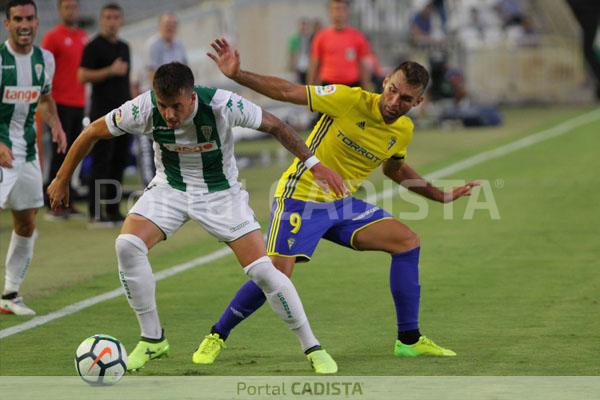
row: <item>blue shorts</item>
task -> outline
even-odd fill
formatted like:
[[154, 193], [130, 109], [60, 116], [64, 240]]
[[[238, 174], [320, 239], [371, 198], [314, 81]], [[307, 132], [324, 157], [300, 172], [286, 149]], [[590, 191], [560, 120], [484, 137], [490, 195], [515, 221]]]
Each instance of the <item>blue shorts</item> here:
[[393, 218], [388, 212], [374, 205], [353, 197], [346, 198], [331, 202], [309, 202], [288, 198], [274, 198], [271, 214], [271, 220], [267, 242], [267, 252], [269, 256], [295, 257], [297, 262], [308, 262], [322, 237], [346, 247], [354, 249], [353, 240], [356, 233], [370, 225], [381, 220]]

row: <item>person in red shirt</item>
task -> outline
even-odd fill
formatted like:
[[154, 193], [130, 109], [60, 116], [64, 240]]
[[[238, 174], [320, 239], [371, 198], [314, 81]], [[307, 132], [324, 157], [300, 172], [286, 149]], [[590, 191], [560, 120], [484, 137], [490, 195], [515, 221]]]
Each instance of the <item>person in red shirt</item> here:
[[370, 72], [364, 60], [370, 52], [368, 41], [360, 31], [348, 25], [348, 5], [346, 0], [329, 0], [329, 6], [330, 26], [318, 32], [315, 36], [311, 45], [311, 57], [308, 74], [308, 83], [312, 85], [317, 84], [343, 84], [349, 86], [360, 86], [365, 89], [371, 90]]
[[[43, 38], [41, 46], [51, 52], [55, 58], [56, 68], [53, 81], [52, 95], [56, 103], [59, 117], [67, 137], [67, 151], [82, 130], [82, 121], [84, 116], [85, 94], [84, 86], [77, 80], [77, 71], [80, 65], [83, 50], [87, 42], [87, 35], [85, 31], [77, 26], [79, 15], [79, 0], [58, 0], [58, 8], [60, 23], [52, 29], [48, 31]], [[56, 144], [52, 143], [54, 148], [49, 174], [48, 183], [53, 180], [66, 155], [56, 153]], [[48, 210], [47, 217], [74, 217], [83, 215], [74, 208], [71, 203], [70, 208], [64, 211], [54, 211]]]

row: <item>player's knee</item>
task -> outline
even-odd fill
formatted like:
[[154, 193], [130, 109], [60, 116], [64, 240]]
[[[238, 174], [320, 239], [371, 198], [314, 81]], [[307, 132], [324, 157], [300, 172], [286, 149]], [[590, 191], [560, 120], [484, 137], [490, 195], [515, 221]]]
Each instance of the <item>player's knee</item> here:
[[420, 241], [420, 237], [415, 233], [411, 231], [411, 234], [407, 240], [407, 247], [409, 247], [408, 251], [409, 250], [411, 250], [420, 246], [421, 242]]
[[400, 253], [412, 250], [420, 246], [420, 239], [418, 235], [412, 231], [408, 231], [400, 236], [396, 237], [394, 248], [392, 251], [393, 254]]
[[120, 234], [115, 241], [115, 249], [117, 257], [119, 261], [119, 268], [127, 268], [131, 263], [127, 261], [140, 255], [146, 256], [148, 250], [143, 240], [135, 235], [129, 234]]
[[36, 228], [35, 219], [31, 218], [31, 219], [28, 218], [23, 220], [15, 221], [14, 228], [15, 233], [20, 236], [25, 237], [31, 237], [34, 233]]
[[289, 278], [291, 278], [294, 269], [295, 261], [293, 258], [271, 257], [271, 260], [273, 264], [278, 270], [284, 274]]

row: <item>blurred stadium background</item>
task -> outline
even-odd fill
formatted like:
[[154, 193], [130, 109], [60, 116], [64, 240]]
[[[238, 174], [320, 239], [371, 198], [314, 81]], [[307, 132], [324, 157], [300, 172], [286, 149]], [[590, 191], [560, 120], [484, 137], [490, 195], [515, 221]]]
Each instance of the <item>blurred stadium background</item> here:
[[[391, 350], [394, 323], [386, 284], [387, 262], [384, 255], [351, 253], [324, 242], [310, 265], [297, 270], [296, 282], [317, 333], [339, 359], [342, 374], [393, 375], [597, 375], [600, 371], [593, 355], [600, 353], [598, 289], [598, 213], [599, 123], [597, 117], [588, 124], [581, 124], [565, 135], [451, 176], [460, 179], [482, 178], [491, 182], [502, 217], [498, 222], [481, 213], [472, 220], [444, 220], [441, 207], [432, 204], [428, 219], [408, 222], [424, 237], [424, 325], [463, 356], [455, 360], [420, 360], [411, 364], [392, 359]], [[448, 94], [441, 90], [439, 101], [432, 101], [413, 114], [417, 127], [410, 162], [426, 174], [466, 158], [556, 126], [597, 108], [596, 83], [583, 58], [581, 30], [566, 0], [524, 0], [520, 2], [527, 24], [505, 28], [494, 7], [496, 0], [447, 0], [447, 19], [435, 18], [429, 43], [420, 42], [411, 36], [410, 21], [426, 2], [409, 0], [352, 0], [351, 23], [366, 34], [384, 72], [406, 59], [417, 60], [446, 76], [442, 66], [459, 72], [470, 103], [494, 108], [502, 118], [495, 127], [465, 127], [464, 121], [447, 118]], [[121, 0], [127, 22], [119, 35], [131, 45], [133, 77], [145, 89], [143, 63], [146, 39], [157, 30], [157, 16], [171, 10], [179, 17], [178, 39], [183, 42], [198, 83], [238, 91], [306, 132], [312, 117], [302, 107], [288, 106], [268, 100], [225, 79], [205, 54], [212, 39], [224, 35], [240, 49], [244, 68], [294, 79], [288, 67], [287, 43], [302, 16], [327, 24], [327, 0], [171, 0]], [[175, 351], [172, 358], [147, 367], [142, 373], [176, 375], [217, 374], [286, 375], [306, 374], [292, 336], [280, 335], [285, 328], [268, 313], [262, 311], [230, 339], [231, 345], [213, 369], [194, 369], [190, 361], [192, 351], [244, 278], [230, 255], [158, 283], [158, 302]], [[40, 216], [40, 238], [23, 292], [41, 316], [119, 286], [113, 248], [118, 229], [88, 231], [84, 221], [45, 222]], [[71, 354], [81, 339], [100, 330], [121, 338], [127, 348], [137, 341], [137, 326], [124, 298], [118, 297], [42, 326], [0, 339], [0, 375], [72, 375]], [[251, 194], [252, 204], [265, 230], [268, 223], [271, 187], [291, 159], [271, 139], [239, 142], [241, 177]], [[158, 246], [150, 257], [156, 272], [216, 251], [222, 247], [197, 227], [189, 225], [167, 243]], [[55, 0], [40, 0], [38, 41], [57, 21]], [[102, 1], [81, 0], [82, 23], [91, 36], [97, 31], [96, 21]], [[9, 214], [0, 213], [0, 255], [4, 256], [10, 231]], [[0, 318], [0, 329], [7, 329], [27, 321], [23, 318]], [[128, 193], [142, 188], [134, 171], [125, 182]], [[260, 139], [254, 132], [239, 131], [240, 139]], [[472, 30], [475, 7], [483, 30]], [[404, 210], [412, 207], [398, 197], [393, 208]], [[380, 189], [383, 177], [376, 173], [370, 182]], [[52, 362], [38, 360], [42, 345]], [[266, 350], [255, 342], [260, 336], [271, 344]], [[579, 339], [588, 342], [583, 355], [576, 347]], [[334, 282], [339, 283], [328, 296], [322, 292]], [[362, 351], [368, 346], [372, 350], [366, 358]], [[551, 349], [563, 346], [559, 356]], [[463, 215], [463, 203], [455, 214]]]

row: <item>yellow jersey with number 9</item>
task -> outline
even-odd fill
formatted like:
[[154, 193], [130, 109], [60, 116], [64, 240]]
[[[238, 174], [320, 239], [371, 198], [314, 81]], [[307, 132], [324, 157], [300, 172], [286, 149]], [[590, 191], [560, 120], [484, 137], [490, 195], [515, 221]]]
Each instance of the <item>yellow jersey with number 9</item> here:
[[[360, 88], [352, 88], [342, 85], [330, 85], [326, 86], [306, 86], [309, 110], [324, 113], [309, 136], [306, 143], [323, 164], [341, 175], [351, 193], [355, 192], [369, 175], [387, 159], [392, 158], [404, 160], [407, 153], [407, 147], [412, 138], [414, 126], [410, 118], [403, 116], [390, 124], [385, 124], [378, 105], [381, 95], [365, 91]], [[325, 192], [314, 180], [312, 174], [297, 157], [281, 176], [274, 197], [291, 198], [306, 201], [320, 202], [337, 200], [333, 192]]]

